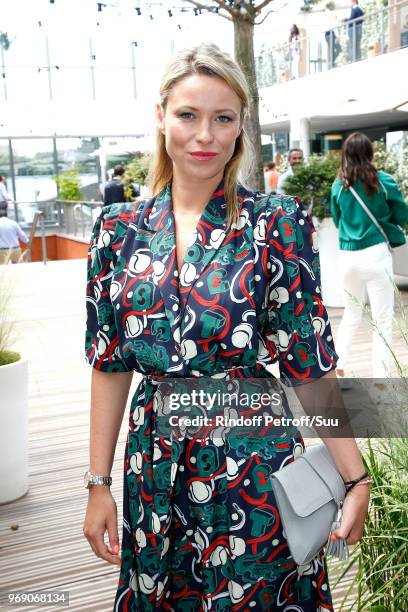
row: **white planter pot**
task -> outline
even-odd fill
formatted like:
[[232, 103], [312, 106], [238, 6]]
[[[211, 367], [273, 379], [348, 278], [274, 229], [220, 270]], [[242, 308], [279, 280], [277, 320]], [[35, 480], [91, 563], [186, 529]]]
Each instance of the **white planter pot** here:
[[393, 254], [394, 260], [393, 259], [394, 265], [394, 274], [399, 275], [404, 277], [408, 277], [408, 242], [402, 246], [395, 249]]
[[28, 490], [28, 364], [27, 359], [23, 358], [12, 364], [0, 366], [0, 496], [0, 503], [10, 502], [24, 495]]
[[321, 275], [321, 286], [322, 296], [325, 306], [336, 307], [344, 307], [344, 301], [342, 288], [339, 282], [338, 262], [340, 251], [339, 247], [338, 232], [332, 218], [325, 218], [321, 221], [314, 217], [313, 220], [317, 233], [320, 259]]

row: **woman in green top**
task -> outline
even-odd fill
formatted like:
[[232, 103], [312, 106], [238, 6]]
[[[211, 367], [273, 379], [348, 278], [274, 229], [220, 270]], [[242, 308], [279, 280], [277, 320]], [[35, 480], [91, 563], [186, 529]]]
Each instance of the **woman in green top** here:
[[341, 163], [338, 175], [332, 186], [331, 201], [331, 210], [334, 222], [339, 231], [340, 256], [339, 261], [340, 274], [345, 297], [345, 309], [337, 335], [336, 350], [338, 354], [337, 373], [339, 377], [343, 376], [353, 341], [362, 317], [365, 294], [367, 294], [370, 303], [372, 318], [375, 323], [373, 336], [372, 373], [373, 378], [385, 378], [390, 373], [390, 352], [387, 347], [391, 342], [394, 301], [393, 272], [392, 257], [384, 236], [353, 194], [350, 187], [358, 194], [385, 232], [393, 245], [402, 244], [405, 239], [401, 230], [396, 226], [408, 223], [408, 207], [393, 177], [385, 172], [377, 171], [373, 164], [373, 149], [370, 140], [363, 134], [356, 132], [348, 136], [343, 145]]

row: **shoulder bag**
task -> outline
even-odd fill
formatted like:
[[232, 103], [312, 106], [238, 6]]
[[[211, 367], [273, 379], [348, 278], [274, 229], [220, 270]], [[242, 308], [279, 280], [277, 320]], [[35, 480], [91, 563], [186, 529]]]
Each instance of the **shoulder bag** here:
[[344, 560], [348, 558], [348, 549], [345, 540], [338, 539], [334, 541], [330, 540], [330, 534], [340, 526], [343, 502], [346, 492], [345, 484], [335, 465], [325, 444], [320, 443], [310, 447], [301, 455], [292, 462], [271, 475], [272, 484], [280, 516], [291, 555], [298, 566], [306, 565], [319, 555], [322, 548], [326, 545], [325, 555], [332, 555]]

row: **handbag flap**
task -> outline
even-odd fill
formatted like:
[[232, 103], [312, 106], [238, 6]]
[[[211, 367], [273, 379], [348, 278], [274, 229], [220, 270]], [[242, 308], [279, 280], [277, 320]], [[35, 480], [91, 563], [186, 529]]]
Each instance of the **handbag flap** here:
[[310, 465], [324, 481], [331, 492], [335, 501], [338, 504], [344, 499], [346, 491], [344, 483], [325, 444], [321, 443], [311, 447], [300, 457]]
[[[272, 474], [272, 483], [276, 480], [280, 483], [282, 491], [296, 515], [303, 517], [308, 516], [332, 500], [334, 500], [334, 496], [322, 478], [302, 455], [283, 469], [277, 471]], [[276, 495], [281, 493], [275, 490]]]

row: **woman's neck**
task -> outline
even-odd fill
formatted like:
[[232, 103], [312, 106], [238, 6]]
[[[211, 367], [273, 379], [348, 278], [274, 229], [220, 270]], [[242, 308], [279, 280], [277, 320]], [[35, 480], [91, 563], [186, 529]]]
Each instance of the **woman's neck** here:
[[172, 195], [173, 211], [177, 213], [194, 213], [201, 214], [222, 178], [221, 173], [214, 177], [204, 180], [200, 180], [182, 177], [175, 175], [172, 181]]

